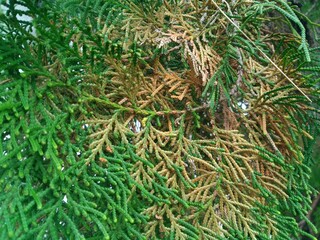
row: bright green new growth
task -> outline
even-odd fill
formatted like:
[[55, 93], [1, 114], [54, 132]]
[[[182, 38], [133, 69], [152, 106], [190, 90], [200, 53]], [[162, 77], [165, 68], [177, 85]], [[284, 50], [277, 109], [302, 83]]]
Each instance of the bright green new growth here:
[[[3, 12], [0, 16], [0, 134], [0, 187], [0, 239], [178, 239], [290, 239], [308, 234], [299, 229], [297, 222], [305, 218], [313, 192], [308, 181], [310, 173], [312, 137], [319, 129], [319, 91], [316, 87], [319, 67], [312, 63], [313, 49], [308, 48], [304, 27], [295, 13], [285, 1], [216, 1], [212, 0], [150, 1], [77, 0], [55, 1], [10, 0], [2, 3]], [[298, 26], [297, 34], [279, 31], [285, 24]], [[24, 20], [21, 16], [29, 16], [30, 20]]]

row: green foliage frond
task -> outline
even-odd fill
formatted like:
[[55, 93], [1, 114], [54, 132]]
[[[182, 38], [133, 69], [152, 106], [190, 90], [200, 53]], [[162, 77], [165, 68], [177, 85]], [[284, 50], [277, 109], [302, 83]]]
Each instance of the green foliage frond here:
[[73, 0], [63, 1], [10, 1], [2, 2], [3, 12], [0, 16], [0, 186], [2, 190], [0, 194], [0, 239], [9, 239], [205, 239], [289, 239], [307, 234], [300, 229], [296, 221], [303, 220], [310, 207], [310, 200], [313, 193], [309, 180], [312, 157], [313, 136], [319, 131], [319, 67], [313, 56], [314, 49], [308, 49], [305, 29], [296, 12], [284, 1], [126, 1]]

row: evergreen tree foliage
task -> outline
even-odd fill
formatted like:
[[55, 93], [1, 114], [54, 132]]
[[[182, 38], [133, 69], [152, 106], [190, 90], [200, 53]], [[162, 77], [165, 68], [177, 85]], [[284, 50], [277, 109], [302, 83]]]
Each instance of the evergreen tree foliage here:
[[0, 153], [0, 239], [98, 239], [177, 239], [296, 239], [303, 235], [312, 236], [298, 228], [298, 221], [305, 220], [313, 227], [306, 217], [314, 191], [309, 182], [314, 137], [319, 132], [319, 64], [312, 59], [317, 49], [310, 49], [306, 40], [306, 31], [297, 14], [285, 0], [230, 0], [56, 0], [10, 0], [2, 2], [0, 21]]

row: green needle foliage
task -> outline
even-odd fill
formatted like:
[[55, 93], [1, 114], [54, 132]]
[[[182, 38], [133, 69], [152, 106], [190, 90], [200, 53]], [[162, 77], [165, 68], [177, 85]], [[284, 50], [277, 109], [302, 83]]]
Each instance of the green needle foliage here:
[[306, 31], [298, 16], [284, 0], [269, 1], [173, 0], [66, 0], [62, 1], [10, 0], [2, 2], [0, 21], [0, 226], [0, 239], [98, 239], [176, 239], [292, 239], [309, 234], [299, 229], [298, 222], [306, 218], [314, 192], [309, 183], [313, 138], [319, 129], [319, 103], [318, 74], [320, 66], [313, 59], [315, 49], [310, 49], [306, 40]]

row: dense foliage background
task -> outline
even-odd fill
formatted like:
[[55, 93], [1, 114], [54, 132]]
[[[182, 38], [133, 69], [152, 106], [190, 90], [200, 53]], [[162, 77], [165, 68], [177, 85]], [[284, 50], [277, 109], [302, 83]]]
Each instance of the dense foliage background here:
[[316, 200], [318, 187], [319, 155], [315, 152], [319, 130], [319, 70], [316, 25], [310, 22], [317, 20], [310, 9], [317, 4], [311, 1], [306, 5], [292, 5], [292, 1], [213, 1], [183, 0], [179, 1], [79, 0], [58, 1], [11, 0], [2, 2], [0, 21], [0, 152], [0, 222], [0, 239], [271, 239], [316, 239], [319, 220]]

